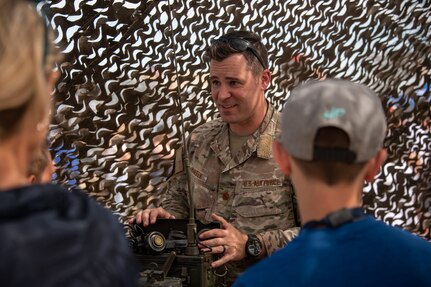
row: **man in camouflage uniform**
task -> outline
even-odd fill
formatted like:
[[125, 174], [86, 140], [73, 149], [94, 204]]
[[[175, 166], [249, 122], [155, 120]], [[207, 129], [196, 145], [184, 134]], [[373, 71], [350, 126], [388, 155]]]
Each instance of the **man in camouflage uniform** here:
[[[270, 254], [290, 241], [298, 232], [298, 226], [294, 196], [290, 183], [277, 166], [272, 154], [272, 143], [279, 133], [279, 112], [265, 100], [264, 93], [270, 82], [271, 76], [268, 67], [267, 52], [259, 37], [253, 33], [240, 31], [226, 34], [215, 41], [205, 54], [210, 61], [210, 76], [212, 97], [217, 106], [221, 117], [196, 128], [186, 142], [189, 154], [191, 184], [197, 219], [203, 222], [216, 221], [221, 222], [221, 229], [213, 229], [200, 235], [201, 244], [211, 247], [210, 252], [221, 254], [220, 259], [212, 263], [213, 268], [228, 263], [229, 281], [232, 282], [237, 275], [249, 265]], [[167, 183], [165, 196], [160, 207], [141, 211], [136, 215], [136, 222], [146, 225], [154, 223], [157, 218], [187, 218], [189, 214], [189, 203], [187, 191], [187, 175], [183, 167], [181, 152], [177, 152], [174, 173]], [[249, 246], [257, 243], [257, 248], [251, 247], [251, 253]]]

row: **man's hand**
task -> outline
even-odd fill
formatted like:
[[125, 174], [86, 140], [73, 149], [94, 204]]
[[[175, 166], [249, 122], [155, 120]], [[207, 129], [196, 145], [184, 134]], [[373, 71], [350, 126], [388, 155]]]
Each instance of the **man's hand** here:
[[204, 232], [199, 236], [201, 248], [210, 247], [211, 249], [210, 253], [216, 254], [220, 254], [223, 256], [221, 258], [213, 262], [212, 262], [211, 266], [215, 268], [221, 266], [230, 261], [235, 261], [240, 260], [246, 257], [245, 250], [245, 246], [248, 238], [246, 234], [243, 233], [234, 227], [223, 218], [213, 213], [211, 216], [212, 219], [221, 223], [221, 229], [214, 229]]
[[137, 213], [134, 218], [130, 219], [129, 222], [130, 224], [134, 222], [138, 224], [142, 223], [144, 227], [148, 226], [149, 224], [153, 224], [156, 222], [157, 218], [174, 219], [175, 219], [175, 215], [172, 215], [161, 207], [157, 207], [159, 208], [151, 208], [142, 210]]

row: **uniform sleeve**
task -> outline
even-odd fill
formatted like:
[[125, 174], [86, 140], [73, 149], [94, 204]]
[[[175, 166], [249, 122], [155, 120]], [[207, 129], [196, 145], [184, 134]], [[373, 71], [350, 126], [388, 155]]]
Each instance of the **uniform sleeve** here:
[[175, 156], [174, 167], [173, 174], [168, 180], [162, 187], [163, 193], [161, 205], [163, 208], [173, 215], [178, 219], [182, 219], [187, 218], [189, 213], [189, 209], [187, 187], [187, 177], [186, 173], [184, 169], [182, 148], [180, 148], [176, 151]]
[[169, 178], [164, 187], [164, 195], [161, 204], [162, 207], [178, 219], [184, 219], [188, 217], [189, 211], [188, 196], [187, 191], [186, 174], [183, 170], [179, 173], [175, 174]]
[[[173, 172], [162, 188], [163, 189], [162, 194], [162, 201], [160, 205], [167, 211], [178, 219], [183, 219], [188, 218], [190, 209], [189, 209], [188, 186], [187, 182], [188, 182], [186, 170], [184, 160], [184, 147], [182, 146], [176, 150], [175, 153]], [[186, 144], [190, 153], [191, 146], [191, 142], [192, 134], [186, 140]]]
[[295, 237], [298, 235], [300, 228], [298, 227], [294, 227], [286, 230], [273, 230], [265, 232], [260, 233], [258, 234], [266, 248], [267, 252], [267, 256], [271, 255], [272, 253], [281, 248], [287, 244]]
[[[295, 222], [296, 227], [292, 227], [285, 230], [272, 230], [264, 232], [258, 234], [266, 248], [268, 256], [284, 246], [294, 239], [298, 234], [300, 229], [301, 221], [299, 215], [295, 192], [293, 192], [291, 201], [292, 203], [292, 209], [293, 215]], [[294, 190], [293, 186], [291, 184], [290, 179], [286, 178], [287, 182], [288, 182], [291, 189]]]

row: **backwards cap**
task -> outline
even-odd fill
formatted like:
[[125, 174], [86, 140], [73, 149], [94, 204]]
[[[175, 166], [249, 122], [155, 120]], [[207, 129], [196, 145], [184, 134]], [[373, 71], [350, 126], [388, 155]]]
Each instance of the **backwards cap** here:
[[[284, 105], [281, 126], [281, 142], [285, 149], [295, 158], [312, 161], [339, 161], [353, 163], [365, 162], [374, 157], [383, 144], [386, 133], [386, 120], [380, 99], [373, 91], [363, 85], [344, 80], [330, 80], [316, 81], [302, 85], [294, 89]], [[348, 150], [316, 148], [314, 144], [315, 137], [319, 129], [325, 127], [335, 127], [345, 132], [348, 136], [350, 143]]]

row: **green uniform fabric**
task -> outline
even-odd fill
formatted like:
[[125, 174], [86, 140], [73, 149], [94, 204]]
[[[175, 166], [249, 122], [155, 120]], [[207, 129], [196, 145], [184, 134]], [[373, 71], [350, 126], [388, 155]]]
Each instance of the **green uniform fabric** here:
[[[205, 223], [211, 220], [209, 216], [213, 213], [220, 215], [237, 228], [247, 233], [252, 233], [261, 235], [269, 255], [297, 236], [298, 231], [296, 209], [293, 189], [289, 181], [279, 169], [272, 155], [272, 143], [279, 133], [279, 112], [275, 110], [273, 106], [269, 105], [268, 111], [260, 127], [248, 139], [235, 155], [231, 154], [229, 142], [229, 126], [220, 119], [213, 120], [195, 129], [188, 138], [187, 142], [189, 153], [191, 183], [196, 211], [196, 218]], [[181, 160], [182, 156], [178, 151], [174, 174], [166, 183], [164, 197], [161, 205], [177, 218], [187, 218], [189, 211], [189, 202], [187, 194], [186, 174]], [[229, 264], [230, 277], [234, 277], [249, 264], [245, 261]]]

